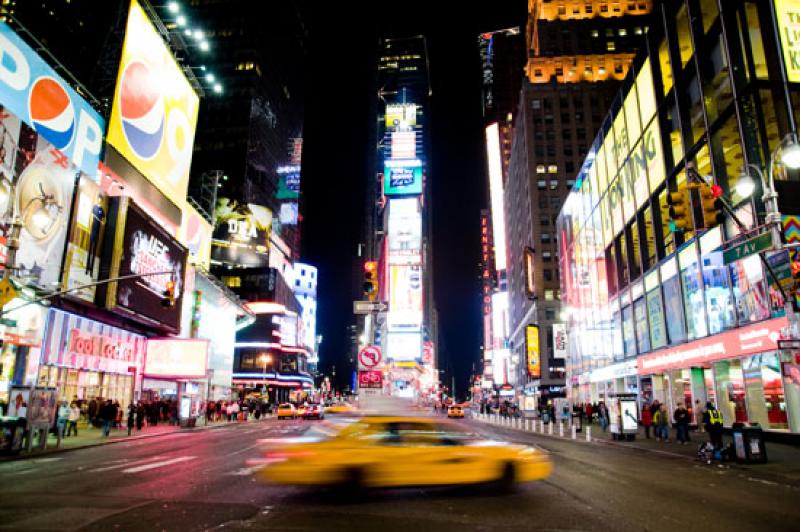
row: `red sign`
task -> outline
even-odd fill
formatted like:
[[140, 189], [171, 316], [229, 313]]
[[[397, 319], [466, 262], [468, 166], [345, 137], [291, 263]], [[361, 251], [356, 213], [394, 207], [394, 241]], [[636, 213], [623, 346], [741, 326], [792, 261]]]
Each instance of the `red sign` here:
[[747, 326], [675, 347], [658, 351], [650, 354], [641, 356], [637, 359], [638, 371], [639, 375], [647, 375], [661, 372], [670, 369], [680, 369], [695, 366], [700, 366], [716, 361], [778, 349], [777, 341], [781, 336], [781, 330], [788, 325], [787, 317], [781, 317]]
[[104, 336], [94, 335], [76, 328], [70, 332], [67, 348], [67, 353], [81, 355], [88, 355], [130, 362], [135, 362], [136, 358], [135, 345], [131, 342], [127, 342], [121, 339], [111, 338]]
[[382, 359], [380, 348], [373, 346], [367, 346], [359, 352], [358, 358], [360, 366], [370, 369], [379, 365]]
[[367, 371], [359, 371], [359, 388], [382, 388], [382, 372], [378, 370], [369, 370]]
[[433, 362], [434, 354], [433, 343], [430, 341], [424, 341], [423, 344], [423, 364], [432, 364]]

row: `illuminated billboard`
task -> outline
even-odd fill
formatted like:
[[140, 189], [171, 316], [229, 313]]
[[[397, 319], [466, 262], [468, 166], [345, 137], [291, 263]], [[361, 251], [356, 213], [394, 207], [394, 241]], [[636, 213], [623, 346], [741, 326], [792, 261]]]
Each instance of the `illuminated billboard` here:
[[208, 340], [196, 339], [152, 338], [147, 340], [146, 353], [143, 375], [150, 377], [173, 378], [205, 378], [207, 372], [208, 350], [209, 344]]
[[[183, 297], [187, 256], [187, 250], [165, 230], [127, 197], [113, 198], [110, 203], [108, 227], [104, 257], [109, 256], [109, 278], [130, 277], [108, 284], [100, 293], [100, 298], [104, 298], [106, 307], [148, 324], [162, 326], [177, 332], [180, 328], [180, 316]], [[174, 282], [175, 304], [169, 308], [162, 305], [165, 289], [169, 281]]]
[[211, 258], [216, 261], [241, 266], [260, 267], [269, 265], [269, 247], [272, 225], [272, 212], [266, 207], [253, 204], [243, 203], [227, 198], [218, 198], [215, 213], [216, 225], [213, 235]]
[[391, 159], [412, 159], [416, 158], [416, 132], [412, 131], [397, 131], [391, 133]]
[[539, 327], [535, 325], [526, 325], [526, 349], [528, 374], [532, 378], [537, 379], [541, 377], [541, 361], [540, 352], [539, 331]]
[[419, 263], [421, 259], [421, 244], [422, 220], [419, 201], [415, 198], [391, 199], [389, 205], [388, 230], [389, 263]]
[[182, 205], [182, 214], [183, 220], [180, 228], [179, 239], [187, 246], [189, 254], [189, 259], [191, 264], [200, 266], [208, 272], [210, 268], [211, 244], [212, 240], [213, 228], [211, 224], [191, 205], [187, 202]]
[[423, 302], [422, 291], [422, 265], [404, 264], [389, 264], [389, 310], [387, 316], [387, 324], [390, 330], [419, 330], [422, 324]]
[[[96, 175], [105, 127], [104, 119], [85, 101], [26, 43], [6, 24], [0, 21], [0, 101], [6, 110], [14, 114], [71, 161], [83, 172], [92, 176]], [[15, 156], [7, 152], [3, 159]]]
[[385, 127], [388, 129], [397, 129], [402, 130], [416, 125], [417, 106], [414, 104], [391, 104], [386, 106], [385, 117]]
[[384, 162], [384, 194], [388, 196], [392, 196], [416, 194], [417, 195], [422, 193], [422, 166], [420, 160], [388, 160]]
[[388, 332], [386, 339], [386, 345], [385, 352], [388, 360], [395, 362], [412, 361], [417, 361], [421, 359], [422, 355], [422, 337], [420, 332]]
[[106, 141], [112, 146], [174, 203], [180, 205], [186, 197], [198, 110], [199, 99], [169, 49], [136, 0], [131, 0], [117, 81]]
[[108, 198], [94, 181], [84, 176], [81, 176], [77, 192], [78, 197], [73, 211], [65, 258], [62, 285], [62, 290], [72, 290], [81, 287], [68, 295], [90, 302], [94, 302], [96, 287], [91, 285], [99, 279], [100, 269], [100, 259], [108, 210]]
[[499, 272], [506, 269], [506, 241], [503, 199], [503, 176], [500, 147], [500, 141], [498, 124], [494, 123], [487, 127], [485, 132], [488, 168], [489, 172], [489, 181], [494, 252], [495, 270]]

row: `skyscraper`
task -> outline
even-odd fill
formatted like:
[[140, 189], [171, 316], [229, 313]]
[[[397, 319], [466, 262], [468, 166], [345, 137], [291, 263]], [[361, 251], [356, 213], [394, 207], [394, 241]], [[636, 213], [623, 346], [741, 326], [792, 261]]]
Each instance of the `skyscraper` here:
[[526, 74], [514, 118], [514, 133], [504, 198], [506, 216], [507, 266], [509, 302], [509, 346], [512, 352], [509, 379], [518, 391], [537, 396], [543, 401], [564, 395], [564, 360], [554, 356], [553, 326], [561, 322], [555, 220], [596, 131], [621, 83], [650, 23], [651, 1], [611, 3], [603, 1], [552, 2], [537, 0], [530, 2], [526, 35], [528, 51]]
[[384, 373], [383, 392], [410, 397], [431, 388], [435, 381], [434, 375], [437, 320], [433, 292], [430, 203], [425, 200], [428, 191], [430, 142], [428, 105], [431, 92], [429, 79], [427, 49], [424, 36], [381, 39], [379, 48], [378, 77], [376, 180], [368, 185], [366, 261], [377, 261], [378, 300], [388, 302], [388, 312], [365, 315], [363, 327], [362, 345], [375, 344], [382, 348], [385, 365], [381, 369]]

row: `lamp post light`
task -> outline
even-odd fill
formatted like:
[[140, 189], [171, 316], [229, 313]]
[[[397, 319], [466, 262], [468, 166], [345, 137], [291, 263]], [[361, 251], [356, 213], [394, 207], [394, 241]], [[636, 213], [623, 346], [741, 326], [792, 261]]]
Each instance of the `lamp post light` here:
[[[268, 364], [272, 362], [272, 355], [264, 353], [259, 358], [262, 363], [263, 363], [264, 367], [264, 394], [267, 394], [267, 368]], [[267, 400], [269, 400], [269, 398], [267, 395]]]

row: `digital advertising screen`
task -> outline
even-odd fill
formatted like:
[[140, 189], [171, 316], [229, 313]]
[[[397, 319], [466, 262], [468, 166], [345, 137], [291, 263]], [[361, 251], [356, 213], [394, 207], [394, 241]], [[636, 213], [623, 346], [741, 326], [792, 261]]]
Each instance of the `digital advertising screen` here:
[[423, 172], [420, 161], [409, 161], [403, 162], [393, 161], [385, 161], [384, 172], [384, 194], [387, 196], [413, 195], [418, 195], [422, 193], [423, 186], [422, 179]]
[[261, 267], [269, 265], [269, 249], [273, 218], [269, 208], [259, 205], [244, 203], [228, 198], [218, 198], [215, 213], [216, 225], [213, 235], [211, 258], [216, 261], [240, 266]]
[[121, 58], [107, 136], [107, 142], [113, 147], [165, 195], [173, 202], [179, 205], [186, 199], [199, 103], [199, 98], [169, 49], [137, 0], [131, 0]]
[[422, 265], [402, 264], [389, 264], [389, 310], [387, 314], [387, 324], [390, 329], [409, 329], [418, 330], [422, 324], [423, 303], [422, 292]]
[[[106, 242], [112, 248], [109, 277], [132, 277], [109, 284], [105, 297], [106, 307], [123, 313], [147, 323], [165, 326], [174, 331], [180, 331], [180, 317], [183, 297], [187, 257], [187, 250], [139, 207], [124, 197], [111, 200], [112, 217], [115, 221], [112, 234], [106, 235], [113, 238], [113, 242]], [[162, 306], [165, 288], [170, 281], [174, 282], [175, 304], [171, 307]]]
[[145, 376], [152, 377], [191, 378], [206, 378], [209, 341], [197, 339], [152, 338], [147, 340], [145, 363], [143, 372]]
[[532, 378], [536, 379], [541, 377], [541, 361], [539, 335], [539, 327], [535, 325], [526, 325], [526, 347], [528, 374]]
[[391, 361], [416, 361], [422, 359], [422, 337], [420, 332], [388, 332], [386, 339], [386, 346], [385, 351], [387, 359]]
[[102, 246], [108, 212], [108, 198], [94, 181], [85, 176], [81, 176], [77, 192], [78, 196], [72, 218], [64, 263], [64, 272], [62, 282], [62, 290], [75, 290], [68, 295], [89, 302], [94, 302], [97, 287], [91, 285], [99, 279]]

